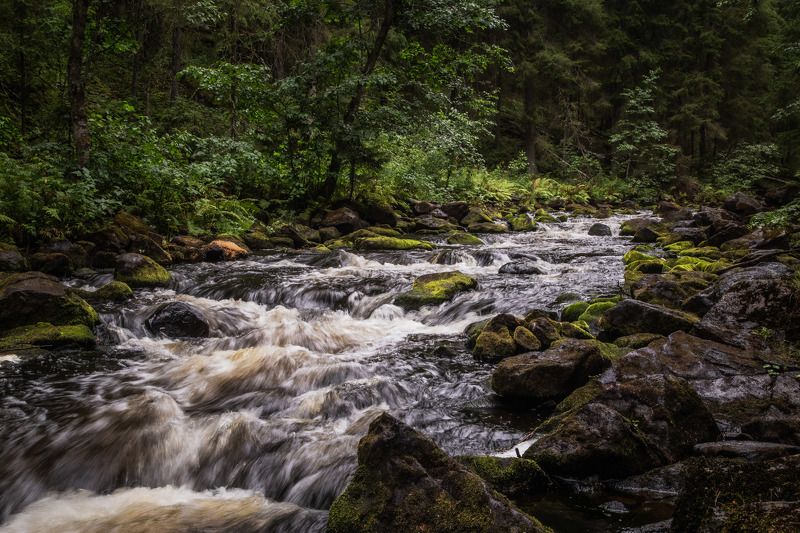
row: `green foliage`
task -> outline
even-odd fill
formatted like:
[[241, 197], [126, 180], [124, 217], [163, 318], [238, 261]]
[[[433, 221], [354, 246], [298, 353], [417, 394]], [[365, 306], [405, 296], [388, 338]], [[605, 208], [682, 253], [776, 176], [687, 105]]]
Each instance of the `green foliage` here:
[[609, 139], [614, 148], [614, 163], [618, 174], [631, 182], [635, 189], [639, 191], [639, 197], [648, 200], [657, 199], [659, 192], [675, 175], [675, 161], [679, 149], [666, 143], [668, 135], [667, 131], [654, 119], [656, 115], [655, 103], [658, 79], [661, 74], [659, 70], [652, 70], [643, 80], [639, 86], [623, 91], [622, 95], [625, 100], [623, 118], [617, 123], [616, 132]]
[[800, 198], [786, 205], [774, 210], [756, 214], [750, 221], [750, 226], [754, 228], [762, 227], [771, 228], [786, 228], [796, 224], [800, 217]]
[[780, 175], [780, 152], [778, 146], [774, 144], [745, 144], [735, 147], [731, 153], [717, 162], [712, 169], [712, 175], [715, 185], [724, 192], [734, 192], [745, 189], [750, 189], [754, 186], [777, 179]]

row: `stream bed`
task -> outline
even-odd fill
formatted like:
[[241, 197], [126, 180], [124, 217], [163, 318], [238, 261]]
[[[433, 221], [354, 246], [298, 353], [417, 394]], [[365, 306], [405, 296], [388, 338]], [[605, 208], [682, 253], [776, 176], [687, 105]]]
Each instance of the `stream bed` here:
[[[559, 309], [567, 293], [583, 298], [619, 293], [623, 275], [622, 256], [630, 246], [627, 239], [616, 237], [623, 216], [601, 221], [610, 226], [615, 237], [592, 237], [586, 232], [596, 220], [584, 218], [540, 226], [540, 231], [486, 236], [482, 246], [439, 246], [433, 251], [355, 253], [341, 250], [327, 255], [270, 253], [231, 263], [202, 263], [175, 266], [170, 289], [140, 290], [126, 303], [101, 306], [100, 349], [90, 352], [70, 352], [28, 360], [0, 361], [0, 531], [250, 531], [323, 531], [331, 503], [344, 489], [356, 465], [356, 447], [374, 416], [386, 410], [435, 440], [449, 455], [494, 454], [513, 448], [537, 423], [536, 413], [516, 411], [498, 401], [487, 384], [493, 367], [474, 360], [464, 345], [463, 328], [475, 321], [502, 311], [522, 315], [533, 309]], [[669, 511], [629, 502], [625, 516], [600, 512], [595, 502], [552, 496], [520, 505], [559, 531], [607, 531], [654, 521]], [[456, 269], [476, 278], [480, 287], [441, 306], [406, 312], [391, 303], [419, 275]], [[159, 306], [176, 300], [197, 307], [210, 327], [210, 337], [190, 340], [155, 337], [144, 323]], [[534, 261], [544, 275], [500, 275], [499, 267], [515, 260]], [[73, 286], [100, 286], [112, 277], [101, 273], [90, 280], [70, 280]]]

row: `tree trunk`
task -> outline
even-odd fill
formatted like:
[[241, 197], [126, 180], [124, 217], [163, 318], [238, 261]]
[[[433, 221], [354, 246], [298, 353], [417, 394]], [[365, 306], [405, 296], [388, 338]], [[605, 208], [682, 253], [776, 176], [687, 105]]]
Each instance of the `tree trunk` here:
[[90, 154], [90, 140], [86, 107], [86, 100], [85, 81], [82, 70], [83, 64], [83, 53], [88, 14], [89, 0], [73, 0], [73, 19], [72, 32], [69, 49], [68, 72], [68, 87], [70, 103], [71, 129], [74, 152], [77, 164], [82, 167], [88, 165]]
[[527, 161], [527, 166], [529, 174], [534, 175], [538, 173], [536, 146], [537, 142], [537, 136], [534, 113], [535, 113], [535, 86], [531, 74], [526, 74], [524, 82], [524, 107], [526, 130], [525, 149], [525, 153]]
[[182, 30], [180, 26], [176, 24], [172, 31], [171, 65], [170, 66], [171, 79], [170, 92], [170, 101], [173, 102], [177, 99], [178, 93], [178, 75], [181, 69], [181, 61], [182, 49], [181, 45], [182, 41]]
[[[340, 152], [345, 149], [345, 143], [343, 139], [343, 133], [347, 131], [353, 123], [358, 112], [366, 90], [364, 83], [359, 81], [355, 93], [349, 103], [341, 124], [340, 131], [335, 134], [334, 145], [331, 155], [330, 161], [321, 193], [325, 198], [332, 198], [336, 190], [339, 176], [342, 166]], [[383, 20], [376, 36], [375, 41], [362, 70], [362, 76], [366, 77], [373, 72], [381, 53], [396, 16], [395, 0], [385, 0]]]

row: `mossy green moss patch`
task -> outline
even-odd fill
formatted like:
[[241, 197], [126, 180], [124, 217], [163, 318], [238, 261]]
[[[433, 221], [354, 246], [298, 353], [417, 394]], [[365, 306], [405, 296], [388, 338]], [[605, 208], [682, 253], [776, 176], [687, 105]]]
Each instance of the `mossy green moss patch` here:
[[449, 300], [457, 294], [477, 287], [477, 280], [458, 271], [452, 271], [421, 276], [414, 281], [411, 291], [398, 295], [395, 300], [396, 304], [407, 309], [417, 309], [426, 305], [440, 304]]
[[383, 236], [377, 236], [358, 239], [355, 243], [357, 248], [367, 250], [410, 250], [414, 249], [431, 250], [433, 249], [432, 243], [413, 239], [404, 239], [395, 237]]
[[0, 350], [9, 351], [16, 349], [25, 349], [32, 346], [55, 348], [70, 346], [77, 346], [89, 349], [95, 345], [95, 337], [91, 329], [84, 325], [66, 325], [56, 326], [49, 323], [40, 322], [36, 324], [13, 329], [5, 333], [0, 339]]
[[476, 236], [469, 233], [463, 232], [457, 232], [450, 235], [447, 239], [447, 243], [453, 245], [483, 245], [485, 242]]

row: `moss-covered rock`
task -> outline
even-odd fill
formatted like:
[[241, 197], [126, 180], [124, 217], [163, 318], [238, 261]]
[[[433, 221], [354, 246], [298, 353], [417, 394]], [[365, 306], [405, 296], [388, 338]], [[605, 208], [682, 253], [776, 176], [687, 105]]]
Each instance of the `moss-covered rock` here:
[[135, 288], [140, 287], [151, 287], [166, 286], [169, 282], [171, 278], [169, 272], [160, 265], [148, 257], [139, 254], [131, 253], [126, 253], [117, 257], [117, 262], [115, 272], [115, 279], [128, 285]]
[[495, 331], [482, 331], [478, 336], [475, 342], [473, 353], [477, 359], [489, 362], [495, 362], [515, 354], [516, 350], [515, 342], [511, 334], [507, 328], [502, 328]]
[[647, 254], [640, 250], [635, 248], [628, 251], [623, 257], [623, 263], [627, 265], [638, 262], [655, 260], [660, 259], [655, 256]]
[[582, 321], [592, 326], [597, 324], [605, 311], [614, 307], [617, 303], [610, 301], [606, 301], [604, 302], [600, 302], [589, 304], [584, 311], [577, 319], [578, 321]]
[[491, 233], [495, 234], [500, 233], [504, 233], [508, 232], [508, 227], [504, 223], [486, 222], [472, 223], [468, 227], [469, 232], [474, 233]]
[[372, 237], [362, 238], [355, 241], [356, 248], [367, 250], [409, 250], [413, 249], [432, 250], [433, 246], [428, 242], [412, 239], [405, 239], [388, 236], [376, 236]]
[[606, 355], [607, 349], [601, 342], [590, 340], [564, 339], [553, 344], [551, 348], [541, 353], [520, 355], [507, 358], [499, 363], [492, 375], [491, 386], [496, 393], [505, 398], [530, 402], [541, 402], [549, 400], [564, 398], [577, 388], [583, 385], [593, 376], [611, 365], [611, 358]]
[[378, 533], [397, 531], [440, 533], [449, 532], [539, 532], [550, 531], [533, 518], [521, 512], [477, 475], [455, 460], [449, 457], [430, 440], [387, 414], [383, 414], [371, 423], [368, 434], [360, 441], [358, 448], [358, 466], [349, 485], [331, 506], [327, 532], [332, 533]]
[[524, 231], [533, 231], [537, 229], [537, 225], [535, 221], [528, 215], [524, 213], [509, 218], [508, 221], [510, 226], [513, 231], [523, 232]]
[[36, 324], [16, 328], [8, 331], [0, 337], [0, 351], [11, 351], [19, 349], [26, 349], [33, 346], [53, 349], [73, 346], [84, 348], [92, 348], [95, 344], [95, 337], [91, 329], [85, 325], [64, 325], [56, 326], [49, 323], [40, 322]]
[[425, 275], [421, 276], [414, 281], [411, 291], [398, 295], [395, 299], [395, 304], [406, 309], [418, 309], [426, 305], [435, 305], [443, 303], [453, 298], [456, 294], [477, 288], [477, 280], [458, 271], [452, 271]]
[[573, 322], [579, 319], [580, 316], [586, 311], [589, 306], [589, 302], [579, 301], [570, 304], [561, 311], [560, 319], [564, 322]]
[[377, 235], [389, 237], [401, 237], [401, 233], [395, 229], [387, 227], [379, 226], [371, 226], [365, 229]]
[[678, 256], [682, 257], [686, 256], [691, 257], [701, 258], [713, 261], [721, 259], [723, 255], [721, 250], [717, 247], [709, 246], [703, 247], [693, 247], [684, 249], [678, 252]]
[[589, 330], [589, 324], [582, 321], [577, 321], [575, 322], [563, 322], [559, 323], [559, 332], [562, 337], [578, 339], [588, 339], [586, 340], [594, 339], [594, 337]]
[[79, 296], [92, 303], [99, 303], [112, 301], [115, 302], [125, 301], [133, 296], [133, 292], [130, 286], [123, 282], [117, 281], [112, 281], [107, 284], [94, 291], [75, 291]]
[[536, 222], [549, 223], [555, 223], [560, 221], [543, 209], [537, 209], [534, 216]]
[[514, 342], [521, 351], [538, 351], [542, 347], [541, 342], [529, 329], [523, 326], [519, 326], [514, 329], [513, 336]]
[[473, 207], [468, 210], [467, 214], [462, 217], [460, 221], [462, 225], [468, 226], [477, 223], [492, 222], [492, 218], [490, 213], [484, 209], [476, 207]]
[[531, 496], [546, 491], [553, 484], [547, 475], [536, 463], [530, 459], [488, 456], [464, 456], [458, 458], [459, 462], [486, 481], [490, 486], [499, 492], [510, 497]]
[[463, 232], [457, 232], [450, 235], [447, 239], [447, 243], [453, 245], [481, 245], [485, 242], [476, 236], [469, 233]]
[[47, 322], [57, 325], [80, 325], [93, 326], [99, 319], [95, 310], [82, 298], [70, 291], [55, 278], [36, 272], [28, 272], [1, 276], [0, 281], [0, 330], [42, 322]]
[[614, 341], [614, 345], [624, 348], [636, 349], [644, 347], [655, 341], [664, 339], [663, 335], [651, 333], [638, 333], [618, 338]]
[[665, 246], [664, 247], [665, 250], [673, 253], [677, 253], [687, 249], [693, 248], [696, 245], [691, 241], [679, 241]]
[[712, 273], [720, 271], [731, 266], [729, 262], [724, 260], [712, 261], [695, 257], [683, 256], [668, 262], [669, 271], [691, 271], [710, 272]]
[[628, 299], [605, 311], [599, 324], [606, 334], [613, 337], [626, 336], [638, 333], [652, 333], [666, 335], [679, 330], [684, 331], [690, 331], [699, 321], [697, 316], [662, 306], [651, 304], [637, 300]]

